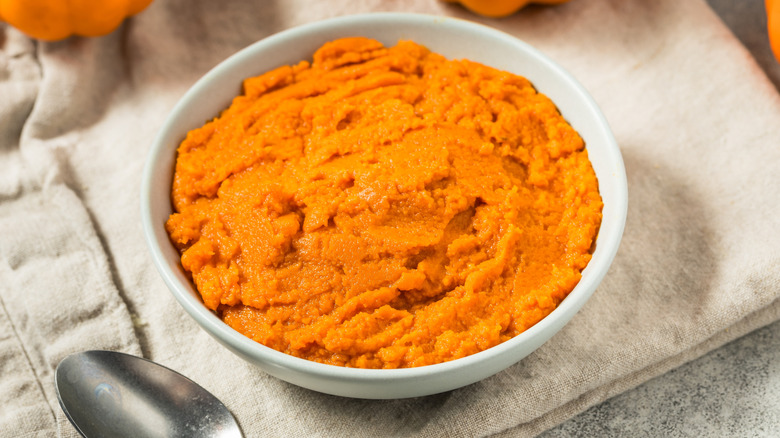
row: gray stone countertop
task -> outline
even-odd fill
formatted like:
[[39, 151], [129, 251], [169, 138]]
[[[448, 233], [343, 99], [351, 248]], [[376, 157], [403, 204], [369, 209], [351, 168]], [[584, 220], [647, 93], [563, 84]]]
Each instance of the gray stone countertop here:
[[[594, 407], [543, 434], [539, 438], [583, 437], [780, 437], [780, 320], [732, 342], [676, 369]], [[776, 87], [780, 91], [780, 65], [773, 56], [768, 41], [764, 0], [708, 0], [710, 5], [737, 37], [750, 51]]]

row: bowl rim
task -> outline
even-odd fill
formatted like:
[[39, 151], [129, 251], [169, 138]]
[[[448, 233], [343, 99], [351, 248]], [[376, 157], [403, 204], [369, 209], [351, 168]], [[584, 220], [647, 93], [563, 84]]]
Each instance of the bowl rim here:
[[[402, 379], [423, 379], [434, 374], [446, 373], [481, 363], [494, 356], [503, 355], [549, 330], [557, 333], [590, 297], [607, 272], [617, 252], [625, 225], [628, 197], [625, 170], [620, 150], [605, 117], [593, 98], [571, 74], [534, 47], [514, 36], [486, 25], [458, 18], [415, 13], [374, 12], [341, 16], [292, 27], [264, 38], [238, 51], [211, 69], [189, 88], [169, 113], [153, 142], [144, 165], [141, 184], [141, 217], [144, 236], [156, 269], [175, 298], [188, 314], [211, 335], [225, 345], [246, 356], [260, 359], [272, 367], [293, 370], [337, 381], [352, 381], [363, 382]], [[163, 256], [163, 244], [170, 244], [163, 224], [156, 223], [150, 203], [157, 186], [159, 161], [167, 154], [174, 154], [185, 133], [179, 136], [178, 142], [170, 145], [169, 138], [178, 117], [200, 97], [207, 84], [278, 43], [288, 39], [350, 25], [383, 24], [389, 21], [400, 21], [413, 25], [446, 24], [465, 27], [472, 31], [500, 39], [526, 52], [547, 69], [554, 70], [577, 95], [598, 123], [597, 129], [606, 141], [605, 149], [617, 183], [613, 208], [616, 224], [607, 230], [602, 226], [597, 237], [597, 246], [592, 259], [575, 288], [552, 312], [533, 326], [509, 340], [483, 351], [451, 361], [411, 368], [389, 369], [371, 369], [353, 368], [319, 363], [292, 356], [261, 344], [241, 334], [222, 321], [193, 295], [194, 286], [185, 286]], [[600, 264], [589, 270], [596, 259], [598, 253]], [[161, 227], [165, 238], [163, 242], [159, 233]], [[553, 328], [557, 322], [561, 327]]]

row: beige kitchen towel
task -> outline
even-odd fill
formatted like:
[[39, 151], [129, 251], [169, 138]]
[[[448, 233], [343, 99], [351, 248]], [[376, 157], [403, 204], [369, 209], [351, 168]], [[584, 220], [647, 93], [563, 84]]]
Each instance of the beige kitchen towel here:
[[[557, 7], [530, 7], [504, 20], [482, 19], [459, 7], [430, 0], [335, 0], [324, 2], [297, 0], [155, 0], [149, 8], [106, 37], [37, 43], [6, 26], [0, 28], [0, 396], [0, 437], [76, 435], [56, 404], [52, 370], [67, 353], [98, 347], [143, 355], [182, 372], [221, 398], [239, 421], [246, 436], [532, 436], [608, 398], [780, 318], [780, 204], [780, 96], [747, 52], [702, 1], [576, 0]], [[228, 352], [197, 327], [173, 299], [153, 267], [143, 240], [139, 214], [140, 173], [151, 142], [178, 98], [209, 68], [246, 45], [292, 26], [345, 14], [390, 10], [456, 16], [491, 25], [533, 44], [574, 74], [602, 107], [624, 154], [629, 185], [629, 210], [624, 239], [612, 268], [590, 301], [564, 329], [528, 358], [491, 378], [449, 393], [407, 400], [365, 401], [319, 394], [272, 378]]]

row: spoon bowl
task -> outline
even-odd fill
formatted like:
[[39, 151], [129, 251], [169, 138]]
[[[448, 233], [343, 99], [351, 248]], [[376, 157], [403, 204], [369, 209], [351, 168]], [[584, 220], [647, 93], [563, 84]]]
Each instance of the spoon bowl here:
[[148, 360], [123, 353], [96, 350], [72, 354], [61, 361], [55, 372], [55, 384], [59, 402], [67, 417], [81, 435], [87, 438], [102, 437], [211, 437], [229, 438], [242, 436], [238, 425], [228, 410], [217, 398], [188, 378], [168, 368]]

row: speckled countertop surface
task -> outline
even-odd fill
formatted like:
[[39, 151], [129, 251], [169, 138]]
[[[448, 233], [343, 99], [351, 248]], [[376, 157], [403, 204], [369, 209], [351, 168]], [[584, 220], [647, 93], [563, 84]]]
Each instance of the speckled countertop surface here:
[[[592, 408], [553, 429], [542, 434], [540, 438], [571, 437], [677, 437], [780, 437], [780, 322], [776, 322], [722, 347], [698, 359]], [[707, 0], [736, 36], [747, 47], [775, 85], [780, 91], [780, 66], [771, 53], [767, 39], [766, 22], [763, 0]]]

